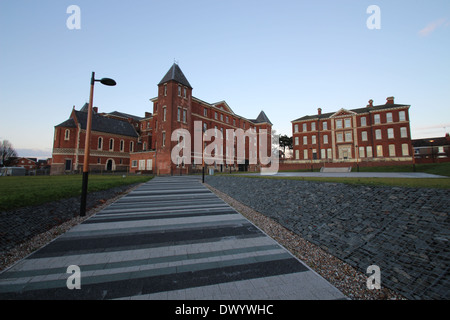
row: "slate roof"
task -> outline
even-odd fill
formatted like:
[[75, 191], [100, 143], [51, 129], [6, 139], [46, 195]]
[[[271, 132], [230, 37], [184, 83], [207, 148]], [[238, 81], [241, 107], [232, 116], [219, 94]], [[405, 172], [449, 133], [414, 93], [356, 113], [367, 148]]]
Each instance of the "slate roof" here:
[[58, 127], [75, 128], [76, 126], [75, 121], [71, 118], [67, 120], [56, 126], [54, 127]]
[[[133, 127], [129, 122], [105, 117], [95, 113], [93, 113], [92, 122], [92, 130], [95, 131], [114, 134], [127, 136], [134, 137], [138, 137], [137, 133]], [[87, 117], [88, 113], [83, 111], [75, 111], [74, 113], [77, 120], [80, 124], [82, 129], [86, 129], [87, 123]]]
[[272, 124], [267, 116], [264, 112], [265, 111], [261, 111], [257, 118], [255, 119], [249, 119], [251, 122], [256, 123], [269, 123], [271, 126]]
[[129, 114], [116, 111], [112, 112], [107, 114], [121, 117], [126, 119], [131, 118], [134, 120], [139, 121], [143, 119], [145, 119], [144, 118], [137, 116]]
[[[348, 110], [348, 111], [360, 114], [382, 110], [387, 109], [389, 109], [401, 107], [409, 107], [409, 105], [401, 104], [386, 104], [384, 105], [374, 106], [369, 108], [367, 107], [352, 109]], [[307, 115], [292, 121], [292, 122], [308, 120], [315, 119], [324, 119], [329, 118], [337, 112], [336, 110], [335, 112], [325, 113], [313, 115]]]
[[[411, 141], [413, 147], [422, 147], [435, 146], [433, 147], [439, 146], [443, 146], [450, 145], [450, 139], [449, 139], [445, 137], [435, 137], [437, 138], [419, 139], [415, 139]], [[433, 140], [433, 142], [429, 142], [432, 140]]]
[[192, 87], [178, 65], [175, 62], [163, 78], [158, 85], [160, 85], [170, 81], [174, 81], [192, 89]]

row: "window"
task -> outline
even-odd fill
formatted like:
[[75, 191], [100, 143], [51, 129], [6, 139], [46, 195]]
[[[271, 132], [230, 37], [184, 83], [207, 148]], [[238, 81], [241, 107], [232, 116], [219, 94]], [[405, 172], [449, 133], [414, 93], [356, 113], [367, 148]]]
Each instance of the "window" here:
[[374, 124], [380, 124], [381, 122], [380, 118], [380, 114], [375, 114], [374, 117]]
[[132, 166], [133, 168], [137, 167], [137, 160], [132, 160]]
[[326, 157], [326, 149], [321, 149], [321, 159], [325, 159]]
[[303, 125], [303, 132], [307, 132], [307, 125], [305, 122]]
[[327, 151], [327, 155], [328, 159], [332, 159], [332, 148], [328, 148]]
[[328, 135], [324, 135], [323, 138], [323, 142], [324, 144], [328, 144]]
[[177, 114], [177, 121], [180, 122], [181, 120], [181, 107], [178, 107]]
[[187, 121], [187, 110], [185, 109], [183, 109], [183, 122], [186, 123]]
[[295, 145], [299, 145], [299, 137], [295, 137]]
[[147, 150], [147, 145], [145, 141], [143, 144], [143, 149], [144, 151]]
[[184, 88], [184, 98], [188, 97], [187, 96], [187, 90], [188, 89]]
[[181, 96], [181, 86], [178, 86], [178, 96]]
[[220, 114], [220, 121], [224, 122], [223, 121], [223, 114]]
[[167, 86], [165, 83], [164, 88], [164, 96], [167, 96]]
[[402, 144], [402, 155], [405, 156], [409, 156], [409, 145], [407, 144]]
[[114, 148], [114, 141], [115, 140], [111, 139], [109, 141], [109, 150], [113, 150]]
[[124, 140], [121, 140], [120, 143], [120, 151], [123, 152], [124, 150]]
[[345, 128], [350, 128], [351, 126], [351, 119], [349, 118], [345, 119], [344, 122]]
[[132, 140], [130, 143], [130, 152], [134, 152], [134, 143]]
[[164, 131], [162, 134], [162, 147], [164, 147], [165, 146], [166, 134]]
[[381, 140], [382, 138], [381, 129], [377, 129], [375, 132], [375, 135], [377, 140]]
[[207, 130], [207, 123], [203, 123], [203, 132], [206, 132]]
[[337, 142], [343, 142], [343, 134], [341, 133], [337, 133], [336, 137], [337, 135]]
[[64, 140], [69, 140], [70, 136], [70, 131], [71, 130], [67, 129], [65, 131], [65, 136]]
[[215, 117], [216, 121], [218, 118], [218, 114], [219, 113], [215, 112]]
[[207, 117], [207, 110], [208, 109], [204, 108], [204, 116]]
[[373, 155], [372, 146], [368, 146], [367, 148], [366, 146], [367, 156], [368, 157], [370, 158], [373, 157]]
[[298, 159], [299, 159], [299, 150], [296, 150], [295, 153], [295, 158]]
[[164, 106], [163, 109], [163, 121], [166, 121], [166, 106]]
[[388, 113], [386, 113], [386, 122], [388, 123], [393, 122], [393, 120], [392, 113], [390, 112]]
[[342, 129], [343, 128], [342, 124], [342, 120], [336, 120], [336, 128], [338, 129]]
[[328, 127], [327, 122], [323, 122], [323, 130], [328, 130]]
[[387, 133], [388, 131], [388, 139], [394, 139], [394, 129], [392, 128], [388, 128]]
[[98, 139], [98, 150], [101, 150], [103, 146], [103, 139], [104, 138], [100, 137]]
[[365, 158], [365, 148], [363, 147], [359, 147], [359, 157], [361, 158]]
[[399, 121], [406, 121], [406, 112], [404, 111], [400, 111], [399, 114]]
[[361, 117], [360, 122], [361, 120], [361, 126], [366, 126], [367, 125], [366, 118], [367, 117]]
[[307, 136], [304, 136], [303, 139], [303, 144], [306, 145], [307, 145], [308, 142], [306, 141], [308, 141]]
[[367, 131], [363, 131], [361, 134], [361, 137], [362, 141], [368, 141], [368, 138]]
[[396, 155], [395, 149], [395, 145], [391, 144], [389, 146], [389, 156], [391, 157], [395, 157]]
[[401, 127], [400, 130], [401, 138], [407, 138], [408, 136], [407, 132], [407, 128], [405, 127]]
[[312, 144], [316, 144], [316, 137], [317, 136], [313, 135], [311, 141], [312, 139]]
[[139, 160], [139, 166], [138, 170], [145, 170], [145, 160]]
[[236, 126], [236, 119], [233, 119], [233, 126]]
[[311, 131], [315, 131], [316, 129], [316, 124], [317, 123], [313, 122], [311, 124]]
[[298, 125], [299, 124], [295, 124], [294, 127], [294, 132], [298, 132], [298, 128], [299, 130]]
[[152, 159], [148, 159], [147, 162], [147, 170], [150, 171], [152, 170]]
[[229, 118], [230, 117], [226, 116], [226, 123], [229, 123]]
[[308, 159], [308, 151], [306, 148], [304, 151], [304, 156], [303, 154], [304, 159]]
[[345, 141], [347, 142], [351, 142], [352, 140], [352, 133], [351, 131], [347, 131], [346, 133], [345, 131]]
[[383, 157], [383, 149], [382, 145], [377, 145], [376, 148], [377, 153], [377, 157]]

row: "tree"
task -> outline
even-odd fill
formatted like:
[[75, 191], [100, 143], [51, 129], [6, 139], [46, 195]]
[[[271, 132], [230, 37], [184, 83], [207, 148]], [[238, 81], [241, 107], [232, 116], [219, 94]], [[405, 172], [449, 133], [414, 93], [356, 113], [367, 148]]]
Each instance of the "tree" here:
[[10, 160], [12, 160], [11, 158], [17, 157], [17, 153], [10, 142], [7, 140], [2, 140], [4, 141], [0, 141], [0, 165], [4, 166], [8, 165]]
[[283, 157], [285, 154], [285, 150], [287, 146], [289, 149], [293, 149], [293, 141], [292, 137], [288, 137], [287, 135], [284, 135], [279, 137], [279, 146], [283, 148]]

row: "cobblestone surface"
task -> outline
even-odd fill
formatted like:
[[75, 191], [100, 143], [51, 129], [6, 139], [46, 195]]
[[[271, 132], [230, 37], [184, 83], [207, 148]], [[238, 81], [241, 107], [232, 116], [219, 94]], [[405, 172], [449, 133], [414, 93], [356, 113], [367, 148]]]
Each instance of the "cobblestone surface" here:
[[449, 244], [450, 233], [449, 222], [450, 194], [449, 190], [388, 187], [376, 187], [354, 186], [336, 183], [328, 183], [292, 180], [261, 179], [237, 177], [207, 176], [207, 183], [257, 211], [271, 218], [287, 228], [364, 273], [369, 265], [377, 265], [381, 268], [381, 284], [398, 292], [409, 299], [450, 299]]
[[[80, 197], [74, 197], [52, 202], [38, 206], [26, 207], [13, 210], [0, 212], [0, 256], [4, 256], [8, 251], [40, 234], [45, 232], [79, 215], [80, 205]], [[103, 204], [107, 200], [133, 187], [135, 185], [128, 185], [114, 188], [108, 190], [90, 193], [87, 198], [87, 210]]]

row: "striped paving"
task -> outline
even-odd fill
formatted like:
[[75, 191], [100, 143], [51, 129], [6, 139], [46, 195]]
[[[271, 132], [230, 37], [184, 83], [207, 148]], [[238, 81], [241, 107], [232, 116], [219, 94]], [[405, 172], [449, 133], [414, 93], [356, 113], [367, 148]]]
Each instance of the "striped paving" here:
[[[198, 177], [157, 177], [120, 199], [92, 217], [18, 263], [0, 275], [0, 300], [11, 299], [170, 299], [228, 299], [232, 300], [271, 299], [345, 299], [344, 295], [283, 248], [201, 184]], [[81, 289], [69, 289], [67, 283], [72, 274], [67, 271], [72, 264], [80, 267]]]

